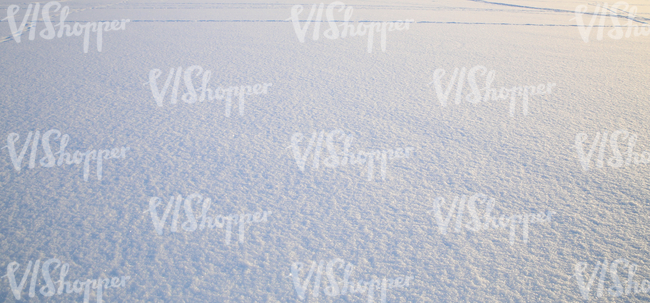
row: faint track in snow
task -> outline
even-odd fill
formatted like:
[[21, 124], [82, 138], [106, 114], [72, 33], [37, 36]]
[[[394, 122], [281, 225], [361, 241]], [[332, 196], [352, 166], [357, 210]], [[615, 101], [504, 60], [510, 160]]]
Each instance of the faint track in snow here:
[[538, 10], [557, 12], [564, 13], [576, 13], [573, 11], [566, 10], [560, 9], [546, 8], [538, 7], [534, 7], [521, 5], [504, 3], [498, 2], [493, 2], [482, 0], [467, 0], [469, 1], [488, 4], [504, 6], [529, 9]]
[[[225, 20], [208, 19], [202, 20], [162, 20], [158, 19], [154, 20], [132, 20], [131, 18], [130, 23], [211, 23], [290, 23], [293, 21], [287, 20], [247, 20], [243, 19]], [[578, 27], [578, 25], [572, 24], [550, 24], [518, 23], [512, 23], [498, 22], [494, 23], [482, 22], [471, 22], [449, 21], [416, 21], [410, 23], [423, 24], [447, 24], [470, 25], [498, 25], [519, 26], [562, 27]], [[356, 22], [362, 23], [383, 22], [394, 22], [399, 20], [360, 20]], [[597, 28], [601, 27], [606, 28], [612, 28], [617, 27], [612, 25], [595, 25], [592, 27]], [[311, 22], [327, 23], [329, 21], [318, 21], [312, 20]], [[77, 20], [79, 21], [69, 21], [72, 22], [92, 22], [90, 21]], [[335, 22], [344, 22], [344, 20], [332, 20]], [[96, 20], [96, 22], [103, 21], [111, 21], [109, 20]], [[305, 22], [308, 20], [300, 20], [300, 22]]]
[[629, 18], [630, 12], [624, 10], [619, 8], [616, 9], [619, 11], [627, 14], [627, 16], [624, 16], [620, 15], [611, 8], [608, 8], [609, 11], [613, 13], [615, 13], [618, 18], [622, 18], [632, 20], [636, 22], [644, 24], [649, 24], [646, 22], [635, 19], [638, 18], [648, 21], [650, 19], [642, 17], [636, 16], [635, 17], [635, 18]]
[[[504, 6], [522, 8], [536, 10], [549, 11], [553, 12], [566, 13], [575, 14], [575, 11], [566, 10], [562, 9], [558, 9], [538, 7], [525, 6], [521, 5], [504, 3], [498, 2], [491, 2], [483, 0], [469, 0], [469, 1], [488, 4]], [[626, 16], [622, 16], [610, 9], [609, 10], [617, 15], [615, 16], [619, 18], [629, 19], [639, 23], [646, 24], [646, 22], [640, 21], [634, 18], [630, 18]], [[597, 16], [601, 15], [600, 13], [588, 12], [584, 12], [583, 15], [593, 15]], [[630, 13], [622, 9], [618, 9], [618, 10], [629, 14]], [[650, 20], [650, 19], [642, 17], [637, 17], [646, 20]]]
[[[310, 7], [314, 4], [292, 4], [270, 3], [162, 3], [158, 4], [148, 3], [136, 3], [130, 2], [128, 9], [148, 9], [152, 10], [161, 9], [229, 9], [284, 9], [289, 10], [295, 5], [301, 5], [305, 7]], [[356, 9], [379, 10], [455, 10], [500, 11], [497, 9], [482, 9], [453, 7], [443, 7], [421, 6], [411, 5], [413, 6], [397, 5], [360, 5], [348, 4]]]
[[[310, 7], [314, 4], [292, 4], [270, 3], [162, 3], [158, 4], [152, 3], [136, 3], [130, 2], [128, 6], [120, 7], [111, 7], [111, 9], [127, 9], [150, 10], [172, 10], [176, 9], [191, 10], [218, 9], [284, 9], [289, 10], [295, 5], [301, 5], [305, 7]], [[416, 10], [420, 11], [424, 10], [431, 11], [487, 11], [491, 12], [498, 11], [509, 11], [504, 9], [479, 8], [463, 7], [437, 6], [421, 6], [413, 5], [409, 6], [403, 5], [360, 5], [348, 4], [356, 9], [369, 10]], [[106, 9], [105, 5], [100, 7], [95, 7], [92, 9]], [[125, 3], [124, 2], [109, 5], [112, 6]]]
[[[163, 3], [158, 4], [152, 3], [135, 3], [126, 1], [93, 7], [75, 9], [70, 12], [79, 12], [91, 9], [140, 10], [144, 9], [157, 10], [166, 10], [181, 9], [188, 10], [195, 9], [199, 10], [212, 9], [288, 9], [297, 4], [269, 3]], [[392, 10], [467, 11], [490, 12], [508, 12], [512, 10], [502, 9], [455, 7], [410, 6], [398, 5], [351, 5], [356, 9], [373, 10], [371, 9]], [[200, 19], [196, 20], [186, 19], [131, 19], [131, 23], [210, 23], [291, 23], [291, 20], [281, 20], [269, 19], [265, 20], [239, 19], [222, 20], [214, 19]], [[478, 25], [519, 26], [552, 27], [577, 27], [577, 24], [554, 24], [532, 23], [485, 22], [438, 21], [416, 21], [413, 23], [422, 24]], [[534, 10], [557, 13], [568, 13], [572, 14], [576, 13], [570, 10], [536, 7], [481, 0], [467, 0], [472, 2], [503, 6], [518, 8], [528, 10]], [[96, 20], [92, 21], [78, 20], [67, 20], [66, 23], [107, 21], [111, 20]], [[360, 20], [357, 22], [389, 22], [398, 20]], [[13, 36], [0, 38], [0, 43], [12, 40]], [[609, 25], [593, 25], [597, 27], [612, 28], [617, 26]], [[30, 21], [22, 33], [30, 30], [32, 26]], [[600, 15], [600, 14], [585, 12], [584, 15]], [[629, 18], [611, 11], [621, 18]], [[646, 24], [648, 23], [635, 19], [631, 19], [637, 22]], [[642, 16], [637, 19], [650, 20]], [[299, 4], [308, 7], [313, 4]], [[335, 20], [335, 22], [343, 22], [343, 20]], [[328, 21], [313, 21], [325, 23]], [[71, 0], [63, 0], [62, 2]]]

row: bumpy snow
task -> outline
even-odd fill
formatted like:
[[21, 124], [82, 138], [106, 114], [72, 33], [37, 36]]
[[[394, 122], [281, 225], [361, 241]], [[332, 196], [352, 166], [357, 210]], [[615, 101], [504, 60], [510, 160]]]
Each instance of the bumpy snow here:
[[597, 3], [584, 1], [372, 0], [341, 2], [259, 1], [230, 2], [162, 0], [28, 2], [1, 0], [0, 5], [1, 130], [0, 179], [0, 302], [579, 302], [650, 301], [649, 209], [650, 135], [650, 3], [643, 1]]

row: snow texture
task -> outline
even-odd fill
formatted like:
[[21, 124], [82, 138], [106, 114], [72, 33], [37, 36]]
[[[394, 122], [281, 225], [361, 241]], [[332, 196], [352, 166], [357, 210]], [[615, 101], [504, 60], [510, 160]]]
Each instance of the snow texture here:
[[[302, 44], [291, 20], [293, 6], [302, 5], [299, 25], [304, 27], [312, 6], [322, 2], [248, 0], [224, 3], [202, 0], [125, 0], [61, 1], [69, 10], [65, 25], [128, 19], [123, 29], [105, 31], [98, 52], [97, 33], [91, 31], [86, 53], [83, 35], [46, 39], [38, 35], [46, 28], [41, 17], [35, 25], [29, 17], [17, 44], [6, 17], [12, 4], [20, 7], [14, 19], [19, 27], [30, 2], [4, 0], [0, 2], [1, 135], [0, 166], [0, 275], [0, 302], [84, 302], [84, 294], [65, 292], [48, 297], [43, 271], [27, 276], [18, 301], [12, 291], [10, 269], [18, 263], [14, 279], [19, 285], [29, 263], [54, 259], [69, 265], [66, 281], [130, 276], [123, 286], [103, 289], [103, 302], [369, 302], [369, 293], [341, 293], [348, 264], [350, 282], [387, 280], [394, 288], [375, 287], [372, 302], [422, 302], [584, 302], [583, 288], [593, 276], [588, 299], [603, 302], [650, 301], [650, 293], [617, 292], [616, 275], [625, 289], [631, 264], [637, 265], [635, 281], [650, 280], [648, 164], [644, 164], [643, 151], [650, 150], [650, 35], [611, 38], [616, 19], [625, 31], [629, 20], [641, 29], [650, 22], [650, 2], [636, 0], [598, 14], [605, 4], [584, 1], [358, 0], [342, 3], [354, 8], [350, 25], [410, 20], [407, 28], [386, 32], [384, 51], [377, 31], [368, 53], [369, 35], [331, 39], [324, 37], [329, 25], [324, 11], [317, 41], [313, 37], [315, 22], [309, 24]], [[490, 70], [497, 96], [472, 102], [469, 75], [473, 67], [477, 87], [483, 90]], [[527, 113], [523, 111], [523, 87], [542, 85], [548, 93], [528, 96]], [[210, 70], [207, 88], [232, 98], [201, 97], [202, 77]], [[49, 162], [42, 138], [48, 130], [54, 162]], [[514, 99], [498, 97], [501, 89], [522, 88]], [[70, 162], [56, 154], [65, 136]], [[184, 84], [187, 73], [198, 93], [194, 98]], [[57, 289], [61, 267], [49, 269]], [[437, 95], [452, 86], [445, 107]], [[339, 5], [333, 14], [340, 26], [345, 17]], [[455, 73], [464, 85], [457, 95], [457, 83], [449, 83]], [[88, 302], [99, 302], [97, 290], [90, 289]], [[74, 165], [74, 151], [89, 159]], [[300, 300], [300, 290], [312, 268], [312, 275]], [[334, 275], [340, 294], [334, 292], [328, 271]], [[595, 24], [584, 41], [584, 32], [593, 16]], [[626, 163], [630, 142], [637, 156]], [[395, 286], [398, 277], [409, 278], [408, 285]], [[172, 101], [177, 72], [179, 81], [175, 105]], [[103, 156], [100, 175], [98, 161], [86, 151]], [[160, 107], [153, 91], [151, 75], [161, 99]], [[575, 12], [580, 5], [586, 8], [579, 21]], [[438, 92], [434, 75], [443, 73]], [[52, 24], [61, 17], [52, 7]], [[490, 204], [494, 223], [485, 215]], [[611, 143], [618, 144], [621, 161]]]

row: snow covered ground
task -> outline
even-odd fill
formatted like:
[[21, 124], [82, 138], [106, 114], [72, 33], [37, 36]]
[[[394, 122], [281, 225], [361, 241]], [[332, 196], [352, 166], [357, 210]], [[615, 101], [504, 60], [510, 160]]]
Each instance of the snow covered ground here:
[[[615, 302], [650, 301], [649, 201], [650, 144], [650, 34], [650, 1], [618, 2], [556, 1], [376, 0], [335, 3], [329, 16], [341, 31], [336, 38], [328, 20], [328, 2], [323, 3], [320, 23], [305, 25], [314, 4], [314, 21], [321, 2], [244, 0], [241, 4], [194, 0], [63, 1], [49, 6], [52, 24], [57, 25], [66, 6], [70, 36], [55, 26], [49, 40], [41, 1], [36, 19], [24, 16], [31, 2], [4, 0], [0, 2], [1, 135], [0, 178], [0, 302], [145, 302], [561, 302], [584, 301]], [[348, 24], [365, 35], [341, 37], [348, 7]], [[18, 44], [10, 27], [26, 23]], [[104, 22], [100, 52], [95, 22]], [[626, 34], [629, 21], [640, 35]], [[92, 279], [106, 279], [101, 292]], [[89, 34], [86, 52], [83, 31], [87, 26]], [[371, 43], [367, 28], [375, 30]]]

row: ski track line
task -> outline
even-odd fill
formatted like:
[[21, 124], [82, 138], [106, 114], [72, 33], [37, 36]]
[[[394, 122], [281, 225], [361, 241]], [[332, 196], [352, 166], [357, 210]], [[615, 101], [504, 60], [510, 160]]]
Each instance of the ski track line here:
[[622, 18], [632, 20], [636, 22], [644, 24], [649, 24], [646, 22], [641, 21], [635, 19], [638, 18], [645, 20], [650, 20], [650, 19], [642, 17], [636, 16], [635, 17], [637, 18], [631, 18], [629, 17], [630, 13], [622, 9], [618, 8], [617, 9], [617, 10], [627, 14], [627, 16], [623, 16], [612, 10], [612, 8], [608, 8], [609, 11], [616, 14], [617, 18]]
[[[125, 4], [130, 0], [126, 0], [121, 2], [91, 7], [74, 9], [69, 12], [74, 13], [95, 9], [106, 9], [110, 7], [113, 9], [208, 9], [212, 8], [217, 9], [288, 9], [296, 4], [258, 3], [219, 3], [207, 8], [204, 3], [163, 3], [164, 7], [157, 7], [149, 3], [142, 3], [147, 7], [138, 7], [139, 3], [129, 3], [129, 7], [112, 7], [121, 4]], [[442, 11], [446, 10], [469, 11], [495, 11], [510, 12], [510, 10], [455, 7], [398, 6], [389, 5], [362, 5], [353, 7], [361, 9], [380, 9], [403, 10], [431, 10]], [[499, 23], [481, 22], [435, 21], [416, 21], [412, 23], [427, 24], [484, 25], [517, 26], [556, 27], [576, 27], [579, 25], [569, 24], [509, 23], [503, 22]], [[197, 20], [149, 20], [142, 19], [138, 20], [131, 20], [131, 22], [150, 23], [201, 23], [205, 22], [216, 23], [242, 22], [249, 23], [261, 23], [292, 22], [289, 20], [248, 20], [244, 19], [232, 20], [201, 19]], [[473, 2], [518, 8], [528, 10], [538, 10], [546, 12], [563, 13], [576, 13], [573, 11], [559, 9], [536, 7], [480, 0], [467, 0]], [[629, 19], [642, 24], [647, 24], [649, 23], [636, 19], [650, 20], [650, 19], [642, 17], [632, 18], [619, 14], [610, 8], [609, 10], [619, 18]], [[21, 35], [29, 31], [34, 25], [30, 20], [20, 34]], [[13, 35], [0, 38], [0, 43], [8, 42], [13, 39]], [[112, 21], [110, 20], [97, 20], [95, 21], [65, 21], [70, 23], [81, 22], [95, 22]], [[357, 22], [387, 22], [384, 20], [361, 20]], [[618, 26], [610, 25], [595, 25], [594, 27], [614, 28]], [[591, 13], [585, 12], [584, 15], [602, 15], [599, 13]], [[619, 8], [618, 11], [630, 14], [626, 11]], [[58, 13], [51, 16], [51, 18], [59, 17]], [[72, 0], [62, 0], [58, 2], [68, 2]], [[5, 17], [0, 23], [5, 22], [7, 18]], [[343, 20], [335, 20], [335, 22], [343, 22]], [[319, 21], [324, 24], [327, 21]], [[42, 18], [37, 21], [43, 21]], [[307, 20], [301, 20], [302, 23]]]
[[[226, 23], [230, 22], [235, 23], [291, 23], [291, 20], [247, 20], [243, 19], [235, 20], [197, 19], [199, 20], [182, 20], [178, 19], [174, 20], [163, 20], [157, 19], [155, 20], [130, 20], [131, 23], [137, 22], [140, 23]], [[408, 23], [425, 24], [447, 24], [470, 25], [500, 25], [523, 26], [538, 26], [561, 27], [578, 27], [578, 25], [572, 24], [546, 24], [524, 23], [504, 23], [472, 22], [450, 21], [416, 21]], [[404, 21], [402, 20], [360, 20], [359, 23], [385, 22], [389, 22]], [[604, 26], [594, 25], [593, 28], [607, 28], [624, 27], [626, 26], [602, 25]], [[106, 22], [112, 20], [96, 20], [94, 21], [80, 20], [65, 22], [78, 22], [82, 23], [87, 22]], [[311, 20], [314, 22], [326, 23], [329, 21], [319, 21]], [[344, 22], [344, 20], [334, 20], [334, 22]], [[308, 20], [300, 20], [300, 22], [305, 22]], [[10, 35], [8, 39], [13, 39]]]
[[[521, 5], [512, 4], [496, 2], [491, 2], [483, 0], [467, 0], [469, 1], [481, 3], [497, 5], [504, 6], [522, 8], [536, 10], [549, 11], [561, 13], [569, 13], [573, 14], [576, 12], [562, 9], [558, 9], [538, 7], [525, 6]], [[632, 20], [639, 23], [646, 24], [648, 23], [624, 16], [621, 16], [613, 11], [611, 11], [615, 13], [617, 18], [623, 18]], [[599, 13], [585, 12], [584, 15], [594, 15], [598, 16], [602, 14]], [[646, 18], [642, 19], [650, 20]], [[624, 12], [626, 11], [619, 9]], [[589, 4], [592, 5], [594, 4]]]

